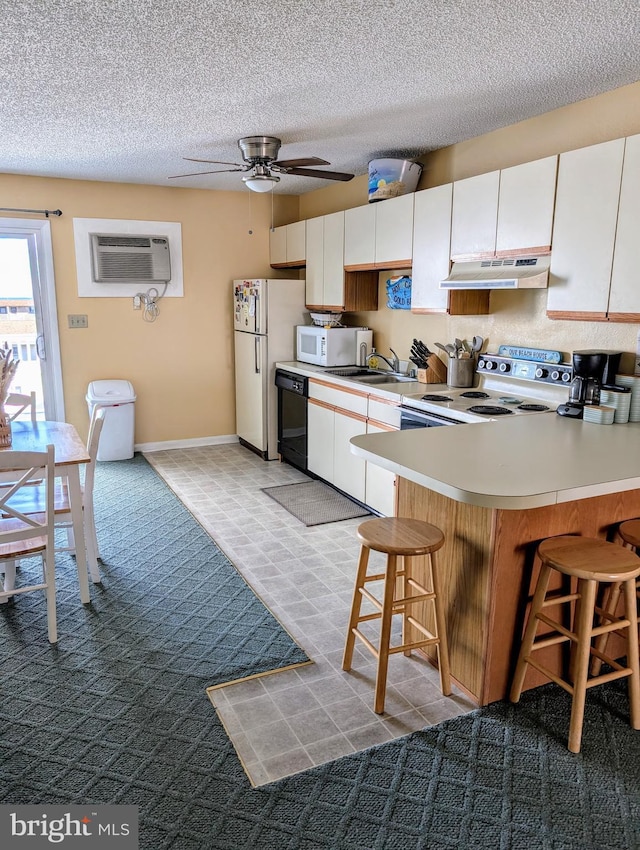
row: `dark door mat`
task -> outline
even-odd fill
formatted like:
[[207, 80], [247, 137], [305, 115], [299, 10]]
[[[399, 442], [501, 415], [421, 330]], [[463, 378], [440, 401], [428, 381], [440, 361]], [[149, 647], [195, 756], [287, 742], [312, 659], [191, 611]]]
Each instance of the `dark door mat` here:
[[277, 502], [295, 517], [307, 526], [319, 525], [368, 515], [372, 513], [364, 507], [339, 493], [319, 480], [300, 483], [263, 488], [264, 493]]

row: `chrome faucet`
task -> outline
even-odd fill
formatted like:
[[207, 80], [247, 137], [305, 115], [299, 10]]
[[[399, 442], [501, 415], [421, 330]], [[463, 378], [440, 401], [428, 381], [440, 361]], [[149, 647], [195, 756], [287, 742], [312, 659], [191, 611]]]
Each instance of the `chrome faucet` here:
[[390, 350], [393, 355], [393, 361], [378, 352], [374, 351], [366, 357], [366, 364], [369, 365], [369, 361], [373, 358], [383, 359], [394, 373], [400, 373], [400, 361], [398, 356], [394, 350], [391, 347]]

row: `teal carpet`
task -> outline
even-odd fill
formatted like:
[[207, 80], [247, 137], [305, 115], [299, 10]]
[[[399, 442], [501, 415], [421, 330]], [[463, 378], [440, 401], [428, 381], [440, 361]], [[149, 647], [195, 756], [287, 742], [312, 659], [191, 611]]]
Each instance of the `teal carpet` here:
[[194, 520], [141, 457], [129, 461], [99, 464], [96, 499], [104, 565], [104, 587], [92, 589], [93, 605], [85, 609], [78, 603], [73, 560], [61, 558], [59, 586], [59, 645], [48, 646], [43, 602], [34, 593], [0, 609], [0, 803], [124, 803], [140, 807], [140, 848], [155, 850], [443, 850], [636, 850], [640, 847], [640, 733], [630, 730], [625, 684], [618, 682], [589, 692], [582, 754], [574, 756], [565, 749], [570, 698], [553, 685], [525, 693], [519, 706], [501, 703], [253, 790], [204, 691], [208, 685], [306, 659], [301, 651], [268, 612]]

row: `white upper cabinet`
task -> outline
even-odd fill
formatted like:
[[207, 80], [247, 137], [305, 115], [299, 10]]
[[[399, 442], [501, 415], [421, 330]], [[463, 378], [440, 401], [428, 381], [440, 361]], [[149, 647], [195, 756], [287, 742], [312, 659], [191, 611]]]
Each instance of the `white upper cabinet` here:
[[444, 185], [418, 192], [415, 196], [414, 207], [412, 287], [411, 302], [411, 310], [418, 312], [447, 312], [449, 291], [438, 288], [441, 281], [448, 276], [450, 267], [450, 251], [453, 184], [449, 183]]
[[270, 231], [270, 262], [272, 266], [283, 267], [299, 267], [305, 265], [306, 255], [306, 224], [304, 220], [275, 228]]
[[495, 250], [498, 255], [520, 251], [548, 251], [551, 245], [558, 156], [552, 156], [542, 159], [501, 170], [499, 190], [496, 242]]
[[494, 171], [453, 182], [453, 203], [451, 241], [451, 257], [455, 259], [459, 258], [485, 256], [491, 257], [495, 255], [500, 171]]
[[608, 310], [610, 320], [640, 321], [640, 293], [637, 281], [638, 275], [638, 242], [640, 230], [640, 134], [626, 139], [614, 254]]
[[341, 307], [345, 305], [344, 288], [344, 211], [334, 213], [324, 216], [324, 237], [323, 254], [324, 276], [324, 297], [322, 304], [332, 307]]
[[270, 230], [270, 261], [271, 265], [279, 265], [286, 264], [287, 260], [287, 226], [280, 226]]
[[377, 266], [387, 266], [410, 267], [412, 260], [413, 226], [414, 208], [414, 193], [374, 203], [376, 215], [375, 242], [375, 262]]
[[376, 215], [377, 204], [369, 204], [357, 207], [345, 211], [344, 258], [344, 267], [371, 266], [375, 261]]
[[407, 268], [411, 266], [413, 233], [413, 213], [414, 193], [362, 206], [345, 211], [344, 267], [351, 270], [362, 269]]
[[622, 173], [625, 139], [618, 139], [561, 154], [559, 163], [547, 309], [550, 318], [588, 319], [605, 320], [607, 316]]
[[324, 217], [322, 216], [306, 220], [306, 303], [312, 306], [319, 306], [324, 304]]

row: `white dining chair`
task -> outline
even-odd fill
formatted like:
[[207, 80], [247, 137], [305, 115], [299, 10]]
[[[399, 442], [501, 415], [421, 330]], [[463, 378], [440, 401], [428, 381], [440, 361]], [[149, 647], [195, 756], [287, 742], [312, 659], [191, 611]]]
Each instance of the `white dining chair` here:
[[36, 394], [33, 390], [30, 394], [16, 393], [9, 393], [5, 401], [5, 407], [9, 416], [10, 421], [14, 421], [24, 412], [28, 409], [30, 414], [31, 421], [36, 422]]
[[[93, 504], [93, 496], [96, 460], [101, 432], [104, 423], [105, 407], [95, 407], [91, 419], [87, 444], [87, 452], [91, 459], [85, 466], [85, 474], [82, 492], [83, 519], [88, 568], [93, 582], [99, 583], [101, 578], [98, 566], [99, 554]], [[66, 532], [67, 546], [56, 545], [56, 552], [75, 552], [75, 544], [68, 484], [66, 478], [56, 478], [54, 486], [54, 520], [55, 528]], [[21, 491], [11, 499], [11, 506], [26, 515], [41, 512], [46, 492], [40, 487], [33, 487]], [[5, 586], [11, 588], [11, 573], [15, 574], [15, 565], [12, 570], [8, 568], [5, 578]]]
[[[4, 574], [4, 580], [0, 594], [0, 602], [6, 602], [8, 598], [29, 592], [44, 590], [46, 599], [48, 632], [48, 638], [51, 643], [57, 642], [55, 578], [54, 509], [53, 505], [55, 460], [53, 446], [49, 445], [46, 452], [22, 452], [9, 450], [0, 452], [0, 475], [9, 474], [15, 479], [0, 491], [0, 569]], [[15, 587], [15, 560], [41, 556], [43, 581]], [[39, 481], [37, 488], [43, 493], [42, 512], [26, 515], [12, 505], [12, 501], [19, 498], [20, 493], [37, 489], [32, 485], [33, 480]]]

